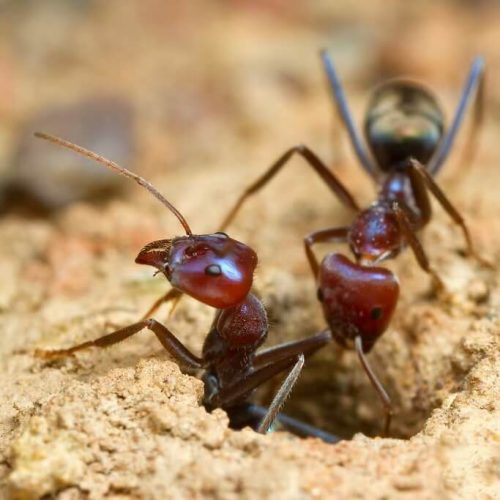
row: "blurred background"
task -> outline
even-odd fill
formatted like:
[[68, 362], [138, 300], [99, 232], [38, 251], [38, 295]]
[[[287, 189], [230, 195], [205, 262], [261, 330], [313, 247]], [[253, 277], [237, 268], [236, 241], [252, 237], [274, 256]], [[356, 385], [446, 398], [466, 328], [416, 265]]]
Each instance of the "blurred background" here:
[[[283, 0], [255, 1], [205, 1], [183, 2], [152, 0], [133, 2], [2, 0], [0, 4], [0, 167], [3, 209], [36, 212], [55, 209], [77, 199], [106, 195], [123, 185], [120, 179], [52, 147], [32, 140], [32, 130], [39, 129], [56, 133], [109, 156], [125, 165], [153, 176], [173, 175], [177, 172], [233, 164], [235, 172], [259, 171], [286, 147], [302, 141], [330, 156], [339, 153], [331, 148], [333, 114], [318, 59], [318, 48], [329, 47], [359, 117], [363, 110], [355, 97], [365, 95], [374, 84], [388, 77], [403, 74], [418, 77], [437, 89], [446, 103], [453, 103], [472, 56], [481, 52], [488, 62], [488, 78], [499, 81], [498, 4], [486, 1], [410, 2], [387, 1], [363, 2], [338, 1], [290, 2]], [[492, 85], [488, 96], [488, 117], [498, 116], [498, 86]]]
[[[34, 130], [57, 134], [104, 155], [150, 178], [185, 215], [196, 232], [213, 232], [242, 189], [286, 149], [298, 143], [306, 143], [331, 165], [364, 205], [373, 199], [373, 188], [352, 155], [343, 130], [337, 124], [317, 53], [321, 47], [330, 49], [356, 118], [361, 122], [371, 88], [389, 77], [405, 75], [422, 81], [434, 89], [449, 118], [453, 110], [473, 56], [481, 53], [487, 61], [487, 123], [481, 137], [478, 161], [462, 178], [455, 168], [462, 146], [460, 141], [441, 177], [447, 186], [457, 179], [454, 198], [467, 215], [473, 213], [483, 225], [473, 228], [476, 235], [493, 234], [492, 209], [498, 198], [497, 189], [485, 189], [481, 179], [497, 173], [500, 108], [500, 3], [492, 1], [377, 1], [200, 0], [192, 1], [0, 0], [0, 238], [14, 247], [5, 248], [0, 267], [4, 281], [0, 287], [0, 309], [12, 315], [11, 335], [1, 348], [7, 352], [29, 340], [18, 336], [20, 312], [34, 312], [46, 323], [30, 330], [31, 342], [37, 342], [41, 332], [57, 344], [71, 341], [57, 328], [96, 305], [133, 307], [128, 320], [135, 318], [166, 288], [164, 282], [151, 280], [149, 270], [138, 271], [132, 260], [145, 242], [182, 232], [173, 217], [133, 184], [58, 148], [33, 138]], [[312, 333], [324, 325], [302, 249], [302, 236], [317, 228], [346, 224], [350, 216], [298, 159], [293, 161], [288, 170], [242, 212], [231, 233], [257, 248], [261, 261], [257, 282], [269, 308], [274, 328], [270, 343]], [[342, 359], [336, 373], [322, 364], [323, 375], [311, 378], [325, 401], [320, 413], [290, 404], [290, 409], [328, 429], [348, 436], [359, 430], [376, 435], [380, 426], [380, 408], [353, 355]], [[424, 419], [441, 400], [433, 383], [416, 385], [413, 380], [423, 376], [416, 367], [411, 376], [395, 363], [382, 377], [393, 394], [400, 417], [394, 426], [394, 435], [409, 436], [422, 426]], [[409, 255], [397, 271], [406, 283], [398, 315], [429, 286]], [[181, 338], [197, 350], [204, 336], [193, 313], [184, 313]], [[374, 365], [385, 368], [393, 345], [383, 341]], [[430, 231], [443, 247], [462, 243], [459, 236]], [[296, 393], [306, 399], [317, 397], [306, 375]], [[151, 339], [145, 338], [143, 351], [135, 346], [135, 356], [151, 352]], [[325, 392], [320, 386], [337, 377], [337, 386]], [[110, 355], [120, 359], [119, 347]]]

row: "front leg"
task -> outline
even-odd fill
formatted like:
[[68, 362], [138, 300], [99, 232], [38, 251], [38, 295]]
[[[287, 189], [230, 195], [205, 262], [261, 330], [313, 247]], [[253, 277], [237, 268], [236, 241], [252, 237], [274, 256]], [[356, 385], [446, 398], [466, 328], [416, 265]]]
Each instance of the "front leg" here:
[[169, 312], [168, 317], [170, 318], [178, 304], [184, 293], [177, 289], [172, 288], [154, 302], [147, 312], [142, 316], [141, 321], [151, 317], [158, 310], [160, 306], [164, 303], [172, 302], [172, 306]]
[[384, 421], [383, 434], [384, 438], [388, 436], [393, 413], [391, 400], [385, 389], [376, 375], [373, 371], [368, 361], [364, 352], [362, 339], [360, 336], [356, 336], [354, 340], [355, 349], [363, 368], [380, 399], [384, 408], [385, 417]]
[[299, 377], [305, 362], [305, 358], [303, 354], [300, 354], [295, 364], [281, 385], [278, 391], [274, 397], [264, 417], [258, 427], [256, 431], [265, 435], [269, 430], [284, 404]]
[[302, 339], [280, 344], [263, 350], [257, 353], [253, 361], [254, 368], [272, 364], [285, 359], [302, 354], [306, 356], [311, 355], [321, 348], [330, 343], [333, 339], [330, 330], [326, 329], [309, 337]]
[[319, 270], [319, 265], [315, 255], [312, 249], [312, 246], [317, 243], [338, 242], [343, 242], [347, 241], [349, 229], [348, 227], [343, 227], [339, 228], [330, 228], [313, 232], [308, 235], [304, 238], [304, 246], [306, 255], [315, 278], [317, 278]]
[[203, 367], [203, 360], [190, 352], [165, 326], [153, 319], [148, 319], [133, 324], [91, 341], [87, 341], [67, 349], [53, 350], [47, 350], [35, 349], [34, 356], [46, 359], [51, 359], [69, 356], [91, 347], [105, 348], [125, 340], [146, 328], [153, 332], [163, 346], [177, 361], [183, 365], [193, 369], [199, 369]]

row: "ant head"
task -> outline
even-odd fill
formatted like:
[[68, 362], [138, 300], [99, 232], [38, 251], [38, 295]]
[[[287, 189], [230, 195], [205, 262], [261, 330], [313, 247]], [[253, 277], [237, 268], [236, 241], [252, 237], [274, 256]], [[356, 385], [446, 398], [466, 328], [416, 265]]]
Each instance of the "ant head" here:
[[400, 251], [402, 245], [401, 232], [397, 219], [393, 211], [386, 207], [378, 205], [373, 205], [359, 214], [353, 222], [349, 230], [348, 236], [348, 240], [350, 247], [358, 262], [364, 263], [370, 263], [379, 262], [384, 259], [395, 255]]
[[225, 308], [234, 306], [241, 302], [249, 292], [253, 281], [253, 273], [257, 263], [257, 256], [251, 248], [229, 237], [224, 233], [216, 233], [208, 235], [194, 235], [189, 225], [181, 213], [147, 180], [110, 160], [61, 138], [36, 131], [35, 136], [71, 150], [95, 161], [114, 171], [131, 179], [147, 190], [176, 216], [186, 233], [187, 236], [153, 242], [145, 246], [136, 258], [137, 263], [151, 265], [162, 271], [174, 287], [202, 302], [217, 308]]
[[361, 337], [364, 351], [368, 352], [373, 346], [376, 340], [387, 328], [397, 303], [399, 292], [399, 285], [396, 276], [390, 271], [384, 268], [363, 266], [353, 263], [343, 255], [333, 253], [326, 256], [322, 263], [319, 274], [319, 284], [318, 297], [322, 304], [325, 316], [335, 339], [345, 345], [347, 340], [352, 340], [357, 336]]
[[232, 239], [224, 233], [215, 233], [207, 235], [190, 235], [169, 240], [161, 240], [150, 243], [141, 250], [136, 259], [136, 263], [151, 265], [163, 273], [175, 288], [208, 305], [218, 308], [226, 308], [234, 306], [241, 302], [249, 293], [253, 280], [253, 273], [257, 264], [257, 255], [251, 248], [238, 241]]

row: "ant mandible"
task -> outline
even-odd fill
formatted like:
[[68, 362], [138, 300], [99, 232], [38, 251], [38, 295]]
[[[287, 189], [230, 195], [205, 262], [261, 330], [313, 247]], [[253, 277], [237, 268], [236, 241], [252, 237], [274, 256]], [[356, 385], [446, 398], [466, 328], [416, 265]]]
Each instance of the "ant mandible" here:
[[[353, 344], [361, 363], [384, 406], [385, 416], [384, 434], [388, 434], [392, 412], [390, 398], [368, 363], [366, 355], [388, 326], [399, 296], [399, 285], [396, 276], [388, 270], [375, 265], [400, 253], [406, 246], [410, 246], [420, 267], [430, 275], [437, 289], [445, 289], [442, 281], [430, 264], [426, 254], [416, 235], [432, 218], [429, 191], [462, 230], [466, 242], [468, 253], [484, 264], [489, 264], [477, 255], [468, 229], [462, 217], [433, 179], [443, 165], [452, 147], [469, 103], [475, 94], [474, 125], [478, 125], [482, 118], [484, 60], [478, 56], [474, 59], [450, 128], [445, 132], [443, 112], [433, 94], [426, 88], [412, 81], [401, 79], [390, 80], [376, 88], [369, 103], [364, 124], [365, 137], [371, 153], [369, 154], [353, 121], [343, 90], [332, 61], [327, 52], [322, 50], [321, 57], [337, 110], [348, 132], [354, 151], [363, 167], [378, 186], [378, 196], [367, 209], [361, 210], [353, 197], [336, 176], [312, 150], [302, 145], [290, 148], [256, 181], [243, 192], [221, 226], [223, 230], [229, 225], [245, 201], [268, 183], [295, 154], [301, 155], [343, 204], [355, 212], [356, 216], [350, 226], [324, 229], [309, 234], [304, 240], [305, 251], [313, 273], [318, 283], [318, 296], [333, 337], [344, 348]], [[343, 255], [333, 253], [326, 256], [320, 266], [312, 250], [314, 244], [327, 242], [347, 242], [354, 256], [355, 264]], [[470, 159], [476, 126], [466, 148]]]
[[[203, 404], [210, 411], [215, 408], [223, 408], [228, 414], [232, 428], [241, 428], [248, 425], [261, 433], [266, 433], [276, 419], [284, 428], [302, 436], [314, 436], [333, 443], [338, 438], [279, 412], [304, 366], [304, 356], [311, 354], [331, 341], [331, 334], [326, 330], [308, 338], [278, 345], [256, 353], [267, 337], [268, 323], [266, 312], [260, 300], [250, 292], [258, 256], [251, 248], [221, 232], [203, 235], [194, 234], [182, 214], [148, 181], [111, 161], [99, 155], [58, 137], [37, 132], [35, 136], [79, 153], [133, 180], [146, 189], [175, 215], [186, 232], [185, 236], [151, 242], [140, 251], [134, 262], [153, 266], [166, 277], [173, 287], [160, 301], [176, 300], [183, 292], [201, 302], [217, 309], [213, 323], [203, 345], [201, 358], [192, 353], [161, 323], [149, 317], [91, 341], [84, 342], [66, 349], [35, 351], [38, 357], [49, 359], [67, 356], [91, 347], [105, 348], [122, 341], [145, 329], [152, 331], [163, 346], [178, 363], [193, 371], [202, 369], [205, 388]], [[248, 398], [256, 388], [274, 376], [285, 370], [289, 372], [268, 409], [249, 403]]]

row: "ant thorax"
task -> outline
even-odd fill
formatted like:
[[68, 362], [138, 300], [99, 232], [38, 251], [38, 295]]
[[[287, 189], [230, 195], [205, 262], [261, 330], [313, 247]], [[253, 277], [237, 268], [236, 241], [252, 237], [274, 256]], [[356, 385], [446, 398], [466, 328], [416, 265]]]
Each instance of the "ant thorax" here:
[[268, 321], [266, 312], [260, 300], [252, 294], [248, 294], [244, 301], [233, 307], [218, 311], [213, 323], [211, 330], [205, 340], [202, 351], [202, 357], [206, 365], [207, 372], [214, 374], [221, 388], [231, 383], [240, 376], [253, 370], [252, 360], [256, 351], [266, 340], [268, 332]]
[[388, 174], [381, 186], [375, 203], [384, 204], [392, 209], [393, 203], [397, 203], [405, 212], [405, 214], [415, 230], [419, 229], [426, 225], [430, 218], [431, 210], [432, 212], [428, 194], [420, 179], [415, 179], [415, 174], [411, 164], [414, 158], [409, 158], [398, 166], [398, 168]]
[[348, 230], [348, 243], [357, 261], [366, 265], [370, 265], [396, 255], [402, 249], [403, 245], [401, 233], [397, 219], [395, 215], [389, 206], [383, 203], [375, 203], [367, 209], [359, 213]]

